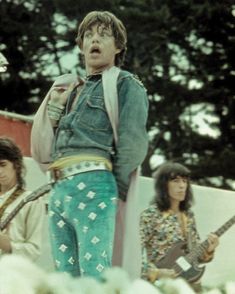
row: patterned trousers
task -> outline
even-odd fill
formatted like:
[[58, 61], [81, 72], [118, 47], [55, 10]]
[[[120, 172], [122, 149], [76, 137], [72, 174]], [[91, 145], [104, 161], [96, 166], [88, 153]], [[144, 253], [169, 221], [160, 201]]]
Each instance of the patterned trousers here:
[[117, 207], [117, 187], [115, 179], [112, 173], [104, 170], [100, 171], [95, 171], [80, 173], [63, 180], [58, 181], [53, 187], [50, 194], [49, 201], [49, 224], [51, 247], [56, 270], [63, 272], [67, 272], [74, 276], [87, 275], [99, 278], [103, 270], [112, 265], [113, 242], [114, 238], [116, 209]]

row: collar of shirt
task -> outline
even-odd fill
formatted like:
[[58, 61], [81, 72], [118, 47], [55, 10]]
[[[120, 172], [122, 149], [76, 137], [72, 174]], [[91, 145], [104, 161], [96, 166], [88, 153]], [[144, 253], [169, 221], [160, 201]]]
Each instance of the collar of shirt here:
[[14, 187], [9, 190], [0, 196], [0, 204], [1, 204], [10, 197], [11, 194], [15, 191], [16, 187], [15, 185]]

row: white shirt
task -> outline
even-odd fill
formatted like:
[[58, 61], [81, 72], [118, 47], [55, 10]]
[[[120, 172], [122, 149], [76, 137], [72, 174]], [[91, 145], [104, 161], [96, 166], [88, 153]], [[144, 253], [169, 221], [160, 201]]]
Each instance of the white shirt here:
[[[7, 234], [10, 238], [12, 250], [12, 254], [19, 254], [27, 257], [32, 260], [36, 260], [39, 256], [41, 252], [42, 242], [42, 233], [43, 225], [46, 213], [44, 200], [42, 197], [34, 201], [29, 202], [24, 205], [10, 222], [7, 227], [7, 228], [2, 231]], [[23, 199], [28, 197], [27, 196], [32, 192], [26, 191], [19, 196], [7, 207], [2, 216], [1, 221], [3, 221]], [[16, 188], [17, 187], [13, 187], [12, 189], [1, 195], [0, 200], [0, 206], [2, 206]], [[4, 253], [0, 252], [0, 255]]]

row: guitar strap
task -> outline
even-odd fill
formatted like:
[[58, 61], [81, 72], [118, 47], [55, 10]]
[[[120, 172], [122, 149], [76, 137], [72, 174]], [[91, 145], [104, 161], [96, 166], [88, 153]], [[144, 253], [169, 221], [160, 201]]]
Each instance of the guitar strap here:
[[188, 234], [187, 229], [188, 219], [187, 215], [183, 212], [181, 212], [180, 215], [181, 225], [182, 233], [186, 240], [188, 238]]
[[184, 223], [185, 229], [185, 238], [187, 245], [187, 249], [189, 252], [192, 251], [192, 250], [195, 245], [193, 241], [192, 232], [192, 230], [190, 226], [188, 226], [188, 217], [186, 214], [185, 217]]
[[2, 218], [3, 214], [9, 205], [13, 202], [14, 202], [15, 199], [22, 194], [25, 190], [21, 188], [16, 188], [3, 204], [0, 208], [0, 219]]
[[186, 242], [187, 246], [187, 250], [190, 251], [191, 251], [194, 246], [193, 241], [192, 235], [192, 231], [190, 226], [188, 226], [188, 215], [185, 213], [181, 213], [181, 224], [182, 232]]
[[188, 251], [192, 251], [193, 247], [192, 234], [191, 229], [188, 233], [187, 238], [187, 243]]

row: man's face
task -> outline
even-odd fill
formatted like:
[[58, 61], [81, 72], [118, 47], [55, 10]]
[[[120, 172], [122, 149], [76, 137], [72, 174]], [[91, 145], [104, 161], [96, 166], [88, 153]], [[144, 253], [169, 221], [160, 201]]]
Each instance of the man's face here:
[[180, 202], [184, 200], [185, 198], [188, 185], [188, 179], [184, 177], [178, 176], [177, 177], [173, 179], [168, 181], [168, 194], [171, 200], [175, 200]]
[[12, 162], [8, 160], [1, 159], [0, 162], [0, 185], [5, 187], [9, 187], [9, 189], [16, 185], [17, 182], [16, 171]]
[[112, 30], [110, 27], [106, 27], [104, 24], [94, 24], [93, 26], [86, 30], [84, 34], [82, 47], [81, 50], [84, 55], [87, 74], [91, 74], [102, 71], [113, 66], [115, 63], [115, 55], [121, 51], [121, 50], [116, 47], [114, 38]]

